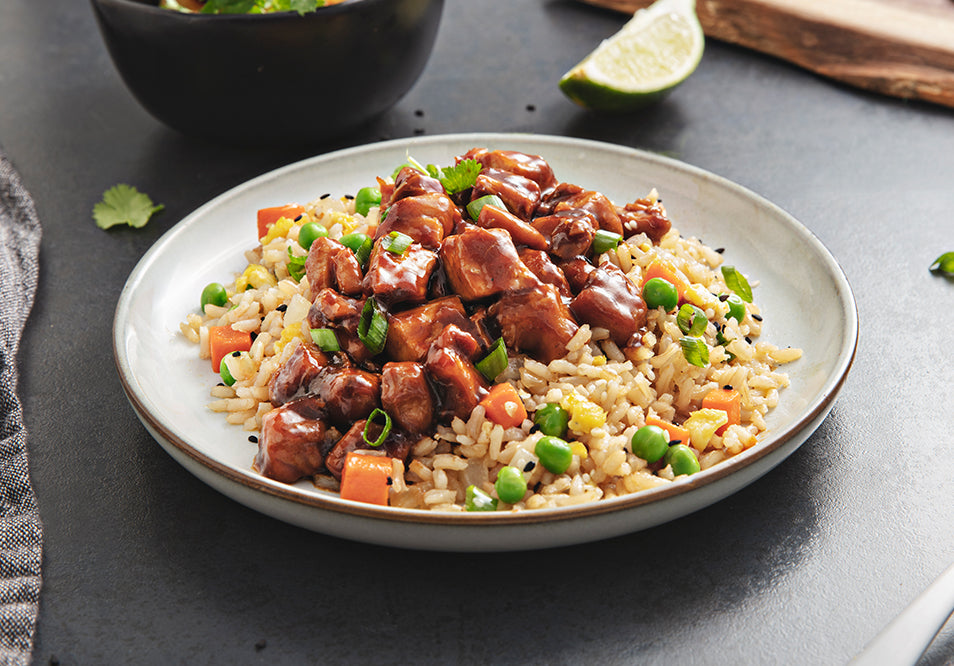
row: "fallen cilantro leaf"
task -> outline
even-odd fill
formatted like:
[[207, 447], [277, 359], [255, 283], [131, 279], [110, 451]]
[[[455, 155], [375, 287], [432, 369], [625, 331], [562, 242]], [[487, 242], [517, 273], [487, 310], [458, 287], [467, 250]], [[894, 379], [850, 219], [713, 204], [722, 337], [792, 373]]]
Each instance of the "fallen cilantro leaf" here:
[[933, 272], [938, 272], [947, 275], [954, 275], [954, 251], [943, 254], [932, 263], [929, 269]]
[[127, 224], [132, 227], [139, 228], [145, 225], [154, 213], [158, 213], [165, 208], [162, 204], [154, 205], [150, 197], [140, 192], [134, 187], [124, 184], [119, 184], [105, 191], [102, 200], [93, 207], [93, 218], [98, 226], [104, 230], [119, 224]]

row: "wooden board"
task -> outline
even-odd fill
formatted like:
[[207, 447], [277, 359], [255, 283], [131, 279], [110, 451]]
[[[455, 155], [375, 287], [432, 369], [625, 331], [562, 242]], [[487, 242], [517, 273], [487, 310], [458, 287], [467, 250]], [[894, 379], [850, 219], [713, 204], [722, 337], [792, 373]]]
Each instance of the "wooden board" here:
[[[707, 36], [747, 47], [784, 59], [824, 76], [862, 88], [897, 97], [923, 100], [954, 107], [954, 0], [697, 0], [697, 13]], [[590, 4], [629, 13], [651, 4], [651, 0], [582, 0]]]

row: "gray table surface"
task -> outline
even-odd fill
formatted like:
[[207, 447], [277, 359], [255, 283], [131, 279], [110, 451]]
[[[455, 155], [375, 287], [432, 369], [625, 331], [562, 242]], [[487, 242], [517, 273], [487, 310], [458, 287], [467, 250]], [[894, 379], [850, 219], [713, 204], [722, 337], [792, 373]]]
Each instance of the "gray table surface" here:
[[[104, 50], [87, 3], [76, 0], [4, 0], [0, 5], [0, 142], [34, 196], [44, 229], [38, 299], [25, 333], [20, 362], [32, 476], [45, 528], [44, 578], [34, 656], [37, 664], [216, 663], [558, 663], [842, 664], [861, 648], [954, 559], [953, 424], [954, 282], [929, 274], [928, 265], [943, 251], [954, 250], [954, 110], [880, 97], [836, 84], [779, 61], [712, 41], [697, 72], [663, 103], [631, 117], [592, 116], [567, 101], [555, 86], [561, 74], [623, 23], [624, 17], [566, 0], [448, 1], [436, 48], [422, 78], [397, 106], [367, 127], [330, 145], [248, 151], [180, 137], [148, 116], [127, 92]], [[793, 456], [756, 483], [707, 509], [650, 530], [590, 545], [512, 554], [441, 554], [363, 545], [304, 531], [248, 510], [199, 482], [166, 455], [141, 426], [124, 397], [114, 366], [110, 334], [112, 313], [126, 277], [153, 242], [183, 216], [225, 190], [274, 167], [338, 147], [420, 134], [502, 130], [585, 137], [663, 153], [744, 184], [798, 217], [837, 257], [855, 291], [862, 329], [855, 364], [829, 418]], [[133, 184], [167, 206], [145, 229], [100, 231], [89, 214], [104, 190], [120, 181]], [[954, 630], [944, 629], [921, 663], [935, 665], [954, 661]]]

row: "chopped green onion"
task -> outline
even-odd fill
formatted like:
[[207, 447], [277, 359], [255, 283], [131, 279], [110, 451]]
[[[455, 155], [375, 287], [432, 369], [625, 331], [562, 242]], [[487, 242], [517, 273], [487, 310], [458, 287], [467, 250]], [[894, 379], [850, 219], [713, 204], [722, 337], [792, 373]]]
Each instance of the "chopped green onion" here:
[[503, 201], [497, 195], [485, 195], [468, 203], [466, 209], [472, 220], [477, 221], [481, 210], [486, 205], [491, 205], [502, 210], [508, 211]]
[[507, 367], [508, 359], [506, 347], [503, 338], [501, 337], [495, 341], [487, 355], [476, 363], [476, 367], [487, 380], [492, 382]]
[[703, 339], [699, 337], [686, 336], [680, 339], [680, 343], [686, 361], [695, 366], [700, 367], [706, 367], [709, 363], [709, 351], [707, 346]]
[[380, 353], [384, 348], [387, 336], [388, 324], [386, 316], [373, 297], [369, 297], [362, 310], [357, 332], [359, 339], [374, 355]]
[[751, 303], [753, 298], [751, 288], [747, 280], [742, 273], [733, 266], [725, 265], [721, 267], [721, 271], [727, 286], [746, 302]]
[[622, 238], [620, 234], [599, 228], [596, 232], [592, 242], [592, 250], [594, 254], [598, 256], [604, 253], [617, 248]]
[[407, 154], [407, 161], [395, 168], [391, 175], [391, 179], [396, 179], [401, 170], [406, 167], [410, 167], [417, 170], [426, 175], [429, 175], [427, 169], [411, 156]]
[[301, 280], [305, 273], [305, 267], [307, 256], [297, 256], [293, 254], [291, 245], [287, 250], [289, 258], [287, 264], [287, 269], [291, 277], [297, 281]]
[[333, 330], [329, 328], [310, 329], [311, 337], [313, 341], [319, 348], [322, 352], [335, 352], [340, 351], [340, 345]]
[[469, 485], [466, 489], [465, 494], [465, 507], [466, 511], [495, 511], [497, 507], [497, 499], [481, 489], [473, 485]]
[[226, 386], [233, 386], [236, 380], [232, 375], [229, 369], [226, 361], [228, 356], [222, 358], [220, 365], [220, 377], [222, 381]]
[[342, 236], [340, 242], [353, 251], [359, 263], [363, 268], [366, 264], [370, 256], [373, 245], [373, 240], [363, 233], [356, 232]]
[[[390, 415], [385, 411], [379, 408], [375, 408], [367, 418], [362, 434], [363, 439], [369, 446], [376, 447], [380, 446], [385, 440], [392, 428], [392, 421]], [[381, 431], [377, 438], [373, 441], [369, 439], [369, 429], [377, 416], [384, 416], [384, 423]]]
[[[720, 345], [725, 348], [730, 341], [725, 336], [723, 331], [717, 326], [716, 329], [716, 342]], [[735, 354], [734, 354], [726, 349], [725, 352], [729, 358], [730, 362], [735, 359]]]
[[929, 270], [933, 272], [939, 272], [948, 275], [954, 276], [954, 251], [950, 252], [947, 252], [938, 257], [930, 266]]
[[708, 321], [703, 311], [696, 306], [688, 303], [682, 305], [677, 314], [677, 323], [680, 329], [685, 335], [692, 336], [699, 336], [704, 332], [708, 324]]
[[405, 234], [398, 231], [391, 231], [388, 235], [381, 239], [383, 248], [392, 253], [398, 255], [403, 255], [413, 242], [413, 238]]

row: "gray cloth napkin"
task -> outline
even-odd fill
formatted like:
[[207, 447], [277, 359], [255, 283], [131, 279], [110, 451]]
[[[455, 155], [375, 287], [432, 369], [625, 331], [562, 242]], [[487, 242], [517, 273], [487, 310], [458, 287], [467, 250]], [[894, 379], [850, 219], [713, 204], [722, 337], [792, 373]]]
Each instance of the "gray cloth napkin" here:
[[22, 331], [33, 303], [38, 281], [38, 259], [41, 230], [35, 207], [18, 174], [4, 154], [0, 151], [0, 664], [28, 664], [31, 658], [41, 582], [42, 530], [36, 500], [29, 476], [26, 447], [27, 434], [23, 423], [21, 405], [16, 393], [18, 377], [17, 356]]

